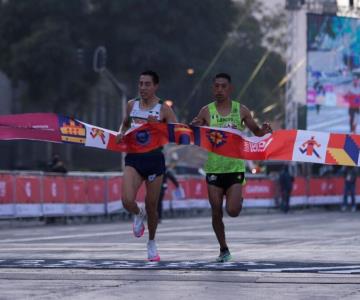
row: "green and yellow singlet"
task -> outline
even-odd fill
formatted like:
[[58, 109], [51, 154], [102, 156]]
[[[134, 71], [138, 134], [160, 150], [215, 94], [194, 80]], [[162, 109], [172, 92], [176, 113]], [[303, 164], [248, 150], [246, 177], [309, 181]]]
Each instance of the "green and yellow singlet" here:
[[[223, 156], [210, 152], [208, 154], [208, 159], [205, 164], [204, 169], [206, 173], [230, 173], [245, 172], [245, 164], [244, 160], [227, 157]], [[233, 128], [239, 130], [244, 130], [245, 126], [241, 123], [240, 110], [240, 103], [236, 101], [232, 101], [231, 112], [226, 116], [221, 116], [218, 112], [216, 108], [215, 102], [210, 103], [208, 106], [210, 117], [210, 122], [209, 126], [214, 127], [229, 128]]]

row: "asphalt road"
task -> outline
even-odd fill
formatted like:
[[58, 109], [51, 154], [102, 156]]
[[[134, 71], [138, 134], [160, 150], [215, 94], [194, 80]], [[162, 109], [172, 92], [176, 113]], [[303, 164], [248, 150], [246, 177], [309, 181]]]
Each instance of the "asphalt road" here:
[[318, 299], [360, 299], [360, 213], [346, 213], [304, 210], [285, 215], [278, 213], [246, 213], [235, 219], [225, 218], [229, 246], [234, 258], [232, 262], [221, 264], [213, 262], [219, 252], [209, 217], [169, 219], [160, 224], [157, 237], [159, 252], [162, 259], [161, 263], [149, 263], [144, 260], [146, 256], [146, 237], [136, 239], [131, 234], [131, 223], [120, 221], [105, 224], [67, 225], [47, 225], [21, 224], [17, 226], [2, 226], [0, 232], [0, 299], [220, 299]]

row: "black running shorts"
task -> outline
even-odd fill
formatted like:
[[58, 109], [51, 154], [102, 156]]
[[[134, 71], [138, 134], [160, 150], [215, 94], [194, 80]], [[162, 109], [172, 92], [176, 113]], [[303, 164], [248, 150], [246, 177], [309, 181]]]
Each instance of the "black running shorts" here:
[[207, 173], [206, 176], [206, 180], [207, 184], [216, 186], [221, 188], [225, 191], [229, 188], [234, 184], [244, 184], [245, 182], [245, 173], [243, 172], [239, 172], [235, 173]]
[[148, 153], [130, 153], [126, 155], [125, 160], [125, 166], [130, 166], [134, 168], [145, 180], [152, 181], [158, 176], [165, 174], [165, 160], [164, 155], [162, 151], [153, 151]]

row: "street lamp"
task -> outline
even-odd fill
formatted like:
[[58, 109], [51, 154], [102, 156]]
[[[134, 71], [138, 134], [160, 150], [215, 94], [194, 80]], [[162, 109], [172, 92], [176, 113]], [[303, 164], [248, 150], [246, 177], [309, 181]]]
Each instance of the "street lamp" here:
[[192, 74], [193, 76], [195, 72], [193, 68], [188, 68], [187, 70], [187, 74], [191, 76]]
[[121, 98], [122, 110], [122, 120], [126, 117], [127, 89], [125, 85], [117, 80], [117, 79], [106, 66], [107, 56], [107, 51], [105, 47], [104, 46], [100, 46], [95, 49], [93, 60], [93, 67], [94, 71], [100, 74], [105, 76], [115, 87]]
[[[107, 51], [104, 46], [100, 46], [95, 49], [93, 59], [93, 70], [101, 75], [103, 75], [113, 84], [121, 99], [121, 108], [122, 112], [121, 115], [123, 121], [126, 117], [127, 97], [127, 88], [123, 83], [119, 82], [112, 72], [106, 67], [107, 57]], [[124, 159], [122, 159], [122, 169], [124, 169]]]

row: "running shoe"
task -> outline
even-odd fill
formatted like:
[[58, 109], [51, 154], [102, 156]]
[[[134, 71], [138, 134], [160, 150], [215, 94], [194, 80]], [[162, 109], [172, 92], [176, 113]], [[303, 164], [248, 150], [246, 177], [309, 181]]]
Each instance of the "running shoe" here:
[[226, 251], [221, 251], [217, 259], [216, 258], [216, 262], [221, 262], [221, 263], [230, 261], [232, 258], [232, 257], [229, 250], [224, 250]]
[[148, 261], [155, 262], [156, 262], [160, 261], [160, 257], [158, 253], [156, 245], [155, 240], [149, 240], [147, 244], [148, 257]]
[[134, 236], [138, 238], [142, 236], [143, 236], [145, 229], [144, 222], [146, 215], [145, 211], [141, 206], [139, 209], [139, 214], [138, 214], [134, 216], [133, 225], [133, 232]]

